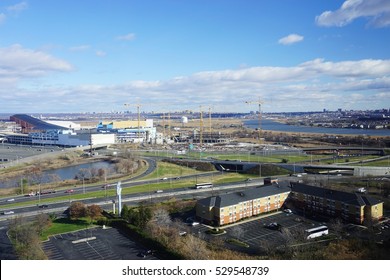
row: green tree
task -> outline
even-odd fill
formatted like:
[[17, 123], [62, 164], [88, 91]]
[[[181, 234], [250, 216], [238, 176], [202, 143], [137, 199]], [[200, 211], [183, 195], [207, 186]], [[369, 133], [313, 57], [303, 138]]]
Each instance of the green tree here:
[[141, 228], [144, 228], [149, 221], [150, 221], [153, 216], [153, 214], [150, 208], [145, 206], [144, 204], [141, 204], [139, 208], [138, 207], [139, 217], [139, 225], [137, 225]]
[[145, 206], [146, 205], [141, 204], [138, 208], [130, 208], [127, 212], [128, 214], [123, 218], [129, 222], [129, 223], [134, 225], [140, 228], [145, 228], [146, 224], [150, 221], [153, 215], [153, 214], [150, 208]]
[[126, 204], [124, 205], [123, 205], [120, 215], [124, 220], [128, 221], [129, 219], [129, 208]]

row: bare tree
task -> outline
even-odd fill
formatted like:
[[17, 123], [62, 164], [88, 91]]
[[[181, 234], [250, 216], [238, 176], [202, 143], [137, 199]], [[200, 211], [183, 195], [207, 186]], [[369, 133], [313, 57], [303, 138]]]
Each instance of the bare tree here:
[[84, 217], [85, 215], [86, 208], [84, 204], [81, 202], [75, 201], [77, 202], [72, 202], [72, 203], [69, 208], [69, 217], [72, 219], [77, 219], [81, 217]]
[[126, 174], [129, 173], [134, 173], [134, 172], [138, 167], [138, 165], [131, 159], [121, 159], [115, 166], [117, 172]]
[[100, 206], [94, 204], [92, 205], [88, 205], [86, 209], [86, 216], [90, 218], [90, 222], [92, 223], [92, 221], [97, 219], [102, 216], [102, 210]]
[[99, 168], [97, 172], [98, 172], [98, 176], [100, 180], [104, 179], [104, 181], [106, 181], [108, 173], [108, 169], [106, 168]]
[[17, 217], [11, 221], [9, 226], [9, 230], [8, 232], [10, 237], [14, 244], [15, 250], [20, 259], [45, 259], [46, 257], [43, 252], [41, 248], [41, 243], [35, 227], [32, 223], [25, 223], [24, 219]]
[[169, 227], [172, 225], [172, 221], [168, 211], [166, 209], [162, 208], [158, 208], [154, 211], [152, 220], [159, 226]]
[[343, 228], [344, 225], [343, 224], [342, 220], [338, 218], [331, 220], [328, 224], [330, 229], [337, 235], [341, 235]]
[[197, 260], [208, 259], [208, 251], [206, 247], [206, 244], [200, 239], [190, 234], [186, 236], [185, 243], [186, 255], [187, 255], [189, 259]]
[[35, 222], [36, 228], [38, 235], [42, 235], [42, 232], [46, 229], [50, 227], [52, 223], [50, 218], [48, 214], [44, 213], [40, 213], [36, 218], [36, 220]]
[[84, 181], [88, 176], [90, 174], [90, 170], [86, 168], [80, 168], [77, 174], [76, 175], [77, 179], [82, 180], [84, 183]]

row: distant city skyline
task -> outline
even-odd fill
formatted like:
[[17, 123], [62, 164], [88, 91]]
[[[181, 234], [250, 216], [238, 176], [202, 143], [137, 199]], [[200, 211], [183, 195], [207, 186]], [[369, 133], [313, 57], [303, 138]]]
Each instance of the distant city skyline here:
[[137, 104], [144, 111], [166, 112], [188, 110], [199, 111], [201, 105], [205, 112], [210, 107], [215, 112], [246, 112], [259, 110], [256, 102], [249, 104], [245, 102], [263, 100], [262, 112], [300, 112], [330, 110], [370, 110], [390, 108], [390, 0], [342, 0], [338, 1], [286, 0], [265, 1], [255, 0], [181, 1], [177, 0], [155, 1], [100, 0], [68, 1], [30, 0], [22, 1], [4, 0], [0, 4], [0, 113], [57, 113], [137, 111]]

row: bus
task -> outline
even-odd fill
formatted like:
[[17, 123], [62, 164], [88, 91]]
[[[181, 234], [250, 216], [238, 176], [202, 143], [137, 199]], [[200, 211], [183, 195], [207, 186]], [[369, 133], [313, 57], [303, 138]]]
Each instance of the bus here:
[[322, 225], [324, 226], [321, 226], [305, 230], [306, 238], [306, 239], [310, 239], [323, 236], [323, 235], [327, 235], [329, 233], [328, 228], [329, 227]]
[[195, 185], [195, 188], [198, 189], [210, 188], [214, 186], [213, 185], [212, 183], [199, 183]]

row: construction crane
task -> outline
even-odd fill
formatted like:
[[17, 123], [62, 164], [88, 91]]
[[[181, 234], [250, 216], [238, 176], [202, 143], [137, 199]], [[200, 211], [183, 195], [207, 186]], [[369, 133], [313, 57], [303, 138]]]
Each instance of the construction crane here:
[[137, 134], [138, 142], [140, 138], [140, 110], [141, 104], [133, 104], [125, 103], [124, 106], [128, 107], [132, 106], [136, 106], [137, 107], [138, 123], [138, 129]]
[[259, 109], [258, 110], [258, 135], [259, 143], [261, 143], [262, 130], [261, 127], [262, 115], [261, 106], [264, 102], [262, 101], [260, 97], [259, 97], [257, 101], [245, 101], [246, 104], [258, 104]]
[[166, 132], [166, 125], [165, 120], [167, 119], [168, 120], [168, 124], [167, 125], [168, 125], [167, 130], [168, 128], [168, 136], [170, 140], [172, 136], [171, 129], [171, 116], [170, 112], [164, 113], [166, 112], [163, 112], [161, 117], [163, 121], [163, 134], [165, 138]]

